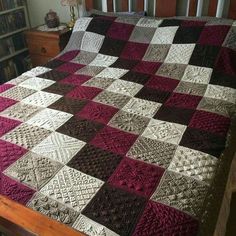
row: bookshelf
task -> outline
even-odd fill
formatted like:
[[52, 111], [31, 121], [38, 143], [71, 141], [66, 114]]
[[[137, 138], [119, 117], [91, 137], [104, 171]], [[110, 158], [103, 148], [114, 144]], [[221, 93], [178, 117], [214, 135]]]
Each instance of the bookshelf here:
[[[18, 7], [13, 8], [11, 9], [3, 10], [0, 12], [0, 16], [1, 15], [12, 12], [12, 11], [19, 10], [24, 8], [24, 6], [20, 6]], [[0, 1], [1, 3], [1, 0]]]
[[0, 58], [0, 62], [7, 60], [24, 52], [28, 51], [28, 48], [24, 48], [20, 50], [18, 50], [16, 51], [7, 56]]
[[4, 83], [9, 80], [17, 76], [30, 68], [30, 63], [28, 54], [28, 50], [25, 38], [24, 31], [29, 29], [29, 21], [27, 5], [27, 0], [0, 0], [0, 84]]
[[19, 29], [5, 34], [1, 36], [0, 35], [0, 39], [5, 38], [14, 34], [27, 30], [29, 27], [26, 27]]

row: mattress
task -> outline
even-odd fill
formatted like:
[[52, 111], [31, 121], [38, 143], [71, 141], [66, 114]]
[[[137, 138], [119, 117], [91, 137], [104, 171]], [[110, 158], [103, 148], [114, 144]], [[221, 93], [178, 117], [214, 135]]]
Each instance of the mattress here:
[[236, 25], [234, 21], [221, 19], [155, 18], [93, 15], [78, 19], [68, 45], [60, 55], [43, 66], [34, 68], [0, 87], [0, 150], [1, 184], [0, 193], [24, 205], [89, 235], [203, 235], [213, 235], [235, 149], [236, 59]]

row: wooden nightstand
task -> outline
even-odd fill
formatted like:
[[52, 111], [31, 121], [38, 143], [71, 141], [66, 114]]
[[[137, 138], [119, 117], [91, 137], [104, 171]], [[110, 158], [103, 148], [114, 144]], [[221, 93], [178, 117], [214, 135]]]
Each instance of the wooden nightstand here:
[[33, 28], [25, 32], [26, 36], [26, 40], [28, 45], [29, 50], [29, 54], [30, 54], [33, 66], [37, 66], [42, 65], [46, 63], [61, 52], [67, 44], [72, 32], [71, 30], [67, 28], [63, 30], [59, 31], [50, 32], [42, 31], [37, 30], [37, 28]]

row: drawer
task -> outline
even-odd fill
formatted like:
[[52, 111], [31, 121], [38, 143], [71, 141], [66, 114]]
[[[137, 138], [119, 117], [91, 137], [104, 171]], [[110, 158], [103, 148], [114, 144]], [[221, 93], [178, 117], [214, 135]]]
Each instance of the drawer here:
[[54, 57], [60, 52], [60, 48], [58, 40], [54, 40], [36, 39], [34, 40], [32, 39], [28, 40], [27, 41], [30, 54], [35, 54], [48, 57]]
[[30, 55], [33, 67], [38, 66], [39, 66], [46, 64], [50, 59], [51, 61], [52, 57], [48, 57], [34, 54], [32, 54]]

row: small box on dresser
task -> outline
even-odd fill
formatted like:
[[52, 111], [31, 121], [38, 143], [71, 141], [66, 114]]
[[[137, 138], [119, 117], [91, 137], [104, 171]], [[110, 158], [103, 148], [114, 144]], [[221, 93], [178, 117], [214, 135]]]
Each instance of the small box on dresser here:
[[71, 30], [67, 28], [59, 31], [41, 31], [37, 30], [37, 27], [29, 30], [25, 32], [26, 36], [26, 40], [28, 45], [29, 51], [33, 66], [37, 66], [42, 65], [46, 63], [51, 59], [60, 53], [64, 48], [68, 42], [72, 31]]

